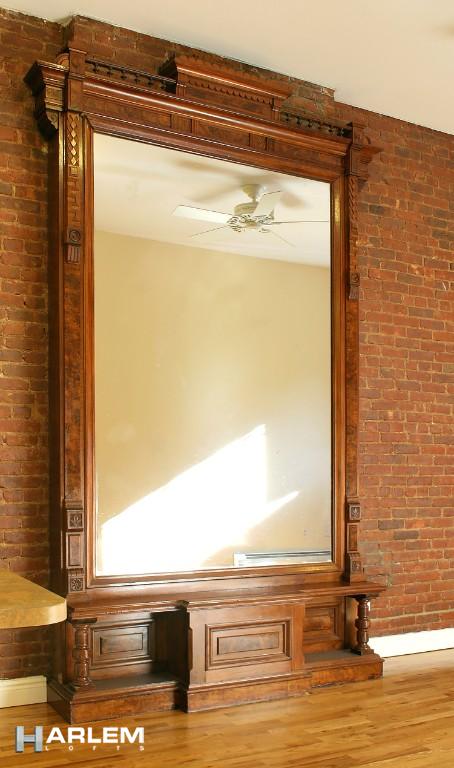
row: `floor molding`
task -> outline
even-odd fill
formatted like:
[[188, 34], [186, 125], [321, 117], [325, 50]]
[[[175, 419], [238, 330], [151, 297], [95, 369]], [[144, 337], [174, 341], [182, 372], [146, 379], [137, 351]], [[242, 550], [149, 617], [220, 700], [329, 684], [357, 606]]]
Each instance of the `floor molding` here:
[[46, 678], [43, 676], [28, 677], [13, 679], [0, 680], [0, 708], [2, 708], [40, 703], [46, 702]]
[[454, 628], [445, 628], [445, 629], [416, 632], [372, 638], [371, 637], [370, 644], [374, 651], [383, 658], [397, 656], [406, 655], [454, 648]]

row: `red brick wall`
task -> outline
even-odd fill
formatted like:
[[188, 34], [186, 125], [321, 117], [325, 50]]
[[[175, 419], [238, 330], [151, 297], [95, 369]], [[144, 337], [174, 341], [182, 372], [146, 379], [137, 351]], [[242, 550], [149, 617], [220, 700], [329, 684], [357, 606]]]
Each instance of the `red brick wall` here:
[[[360, 203], [361, 335], [361, 482], [364, 516], [362, 546], [368, 575], [386, 580], [390, 588], [374, 609], [374, 635], [452, 626], [454, 618], [453, 453], [452, 423], [454, 394], [453, 307], [454, 170], [453, 137], [336, 103], [329, 89], [294, 80], [297, 87], [292, 106], [297, 109], [366, 122], [371, 140], [384, 150], [372, 163], [370, 180], [363, 190]], [[47, 458], [46, 435], [47, 408], [46, 253], [46, 148], [32, 119], [32, 102], [21, 79], [35, 58], [53, 60], [64, 38], [99, 56], [153, 72], [175, 48], [174, 44], [77, 17], [64, 32], [58, 25], [0, 10], [0, 187], [2, 326], [5, 338], [0, 379], [0, 417], [3, 461], [0, 516], [0, 567], [8, 567], [45, 585], [47, 578]], [[0, 637], [0, 677], [44, 673], [47, 662], [46, 633], [38, 629], [4, 632]]]
[[[0, 514], [0, 568], [8, 568], [45, 585], [48, 577], [47, 340], [47, 249], [46, 244], [47, 148], [37, 132], [28, 91], [21, 79], [35, 58], [53, 59], [61, 46], [62, 32], [58, 26], [24, 16], [0, 11], [0, 321], [2, 337], [0, 369], [0, 441], [1, 445]], [[43, 673], [47, 668], [48, 654], [45, 631], [24, 629], [0, 632], [0, 677], [11, 677]]]
[[345, 119], [353, 115], [365, 123], [373, 143], [384, 148], [382, 154], [371, 163], [370, 179], [362, 192], [359, 217], [361, 286], [360, 307], [360, 363], [361, 389], [360, 483], [363, 506], [362, 547], [369, 575], [385, 575], [389, 588], [374, 609], [373, 633], [389, 634], [454, 626], [454, 197], [454, 137], [392, 119], [342, 106], [337, 113]]

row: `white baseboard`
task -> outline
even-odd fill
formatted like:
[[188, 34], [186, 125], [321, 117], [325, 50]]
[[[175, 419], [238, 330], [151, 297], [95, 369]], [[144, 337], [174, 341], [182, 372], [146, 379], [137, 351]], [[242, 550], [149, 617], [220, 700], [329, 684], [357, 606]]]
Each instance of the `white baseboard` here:
[[43, 675], [23, 678], [0, 680], [0, 708], [10, 707], [22, 705], [26, 705], [46, 702], [46, 679]]
[[446, 628], [438, 630], [424, 631], [379, 637], [371, 638], [370, 645], [377, 654], [384, 658], [454, 648], [454, 628]]

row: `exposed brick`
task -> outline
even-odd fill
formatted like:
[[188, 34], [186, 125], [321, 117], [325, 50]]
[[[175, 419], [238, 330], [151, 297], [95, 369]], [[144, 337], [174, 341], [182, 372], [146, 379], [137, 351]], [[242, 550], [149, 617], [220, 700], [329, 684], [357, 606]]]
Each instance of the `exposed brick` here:
[[[19, 14], [0, 10], [0, 195], [0, 304], [3, 311], [0, 317], [3, 352], [0, 364], [1, 477], [0, 484], [0, 567], [7, 567], [46, 585], [48, 578], [48, 522], [47, 499], [48, 472], [47, 451], [47, 336], [45, 331], [47, 324], [47, 258], [46, 245], [47, 147], [36, 129], [29, 94], [22, 77], [36, 58], [54, 58], [62, 46], [63, 35], [60, 26]], [[17, 631], [0, 633], [0, 678], [47, 673], [49, 664], [48, 633], [44, 628], [32, 628], [23, 636]], [[42, 330], [30, 338], [30, 321]], [[43, 389], [33, 388], [31, 377], [39, 379]], [[24, 498], [30, 491], [39, 492], [36, 498]], [[28, 351], [37, 354], [37, 358], [27, 358]], [[32, 352], [29, 340], [34, 344]]]

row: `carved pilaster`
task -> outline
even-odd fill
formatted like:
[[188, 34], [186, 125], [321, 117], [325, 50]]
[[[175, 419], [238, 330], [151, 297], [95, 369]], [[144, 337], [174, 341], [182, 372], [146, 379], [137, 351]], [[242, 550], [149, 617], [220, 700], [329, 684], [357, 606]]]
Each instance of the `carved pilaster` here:
[[347, 180], [348, 186], [348, 206], [349, 210], [348, 229], [349, 263], [348, 261], [348, 296], [349, 300], [359, 300], [359, 294], [360, 277], [358, 271], [357, 247], [358, 237], [358, 178], [354, 175], [349, 175]]
[[345, 561], [344, 578], [351, 583], [363, 579], [363, 569], [359, 547], [359, 523], [361, 516], [359, 501], [358, 472], [359, 389], [359, 308], [360, 276], [358, 264], [358, 199], [360, 183], [367, 179], [367, 166], [372, 156], [377, 150], [371, 146], [364, 132], [364, 125], [351, 123], [351, 142], [346, 158], [346, 196], [348, 205], [347, 226], [347, 251], [346, 352], [346, 429], [347, 433], [346, 452], [346, 494]]
[[83, 117], [76, 111], [66, 111], [63, 116], [64, 158], [63, 220], [62, 235], [64, 310], [64, 394], [65, 410], [64, 449], [65, 461], [64, 492], [64, 519], [66, 523], [64, 561], [63, 566], [66, 572], [67, 593], [83, 592], [86, 588], [84, 510], [82, 500], [84, 496], [84, 464], [82, 460], [84, 441], [84, 385], [81, 374], [84, 366], [83, 349], [83, 273], [82, 266], [84, 241], [82, 236], [84, 224], [84, 171]]
[[76, 264], [80, 263], [83, 242], [82, 233], [83, 198], [83, 181], [81, 167], [81, 116], [76, 112], [67, 112], [65, 116], [66, 125], [65, 136], [65, 171], [66, 181], [65, 214], [64, 244], [65, 250], [65, 259], [67, 263]]
[[71, 622], [74, 628], [74, 644], [72, 654], [74, 661], [74, 672], [72, 682], [72, 686], [77, 689], [93, 687], [93, 683], [90, 677], [90, 645], [89, 638], [90, 626], [96, 622], [96, 619], [73, 619]]
[[[352, 173], [347, 176], [348, 222], [347, 303], [346, 310], [346, 420], [347, 435], [346, 454], [346, 482], [345, 577], [348, 582], [362, 579], [363, 571], [360, 554], [358, 550], [358, 530], [353, 535], [351, 527], [353, 521], [351, 515], [353, 510], [360, 510], [358, 495], [358, 433], [359, 411], [359, 319], [358, 310], [359, 288], [359, 275], [357, 261], [358, 219], [358, 177]], [[352, 158], [357, 150], [352, 148], [349, 157], [354, 167]]]
[[352, 140], [346, 158], [346, 170], [348, 190], [348, 298], [356, 302], [359, 298], [360, 277], [358, 269], [358, 196], [360, 184], [368, 178], [368, 163], [377, 149], [372, 147], [364, 132], [364, 125], [352, 122], [351, 127]]
[[358, 615], [355, 621], [355, 625], [357, 632], [357, 642], [353, 649], [352, 647], [352, 652], [358, 655], [365, 655], [372, 654], [373, 651], [368, 644], [369, 638], [369, 632], [368, 632], [370, 624], [369, 615], [369, 602], [370, 598], [366, 595], [359, 595], [354, 597], [358, 604]]

